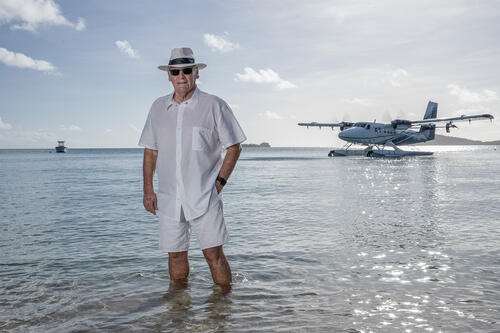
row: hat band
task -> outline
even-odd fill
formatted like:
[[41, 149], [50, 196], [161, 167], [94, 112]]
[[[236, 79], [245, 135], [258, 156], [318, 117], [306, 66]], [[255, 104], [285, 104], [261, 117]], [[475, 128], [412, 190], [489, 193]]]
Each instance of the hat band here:
[[189, 64], [194, 63], [194, 59], [192, 58], [177, 58], [169, 61], [169, 66], [173, 65], [184, 64]]

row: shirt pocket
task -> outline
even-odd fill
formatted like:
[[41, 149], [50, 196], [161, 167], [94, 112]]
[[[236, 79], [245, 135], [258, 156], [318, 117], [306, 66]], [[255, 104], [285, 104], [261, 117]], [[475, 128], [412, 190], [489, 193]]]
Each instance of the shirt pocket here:
[[192, 150], [199, 151], [209, 151], [213, 149], [213, 141], [212, 130], [207, 128], [201, 127], [193, 127], [192, 132]]

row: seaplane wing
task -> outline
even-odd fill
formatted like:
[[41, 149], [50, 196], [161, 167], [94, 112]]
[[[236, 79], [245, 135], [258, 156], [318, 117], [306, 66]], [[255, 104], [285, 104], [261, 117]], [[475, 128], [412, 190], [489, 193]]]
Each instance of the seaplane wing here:
[[325, 127], [329, 127], [333, 129], [335, 127], [340, 127], [341, 132], [345, 128], [349, 128], [353, 126], [355, 124], [350, 122], [328, 123], [325, 123], [311, 122], [309, 123], [298, 123], [298, 126], [306, 126], [307, 128], [312, 127], [320, 127], [318, 128]]
[[488, 114], [480, 114], [476, 115], [469, 115], [471, 116], [463, 115], [458, 117], [438, 118], [432, 118], [414, 121], [411, 121], [412, 125], [415, 124], [415, 125], [422, 124], [431, 123], [448, 122], [461, 121], [470, 120], [468, 121], [477, 120], [489, 119], [491, 120], [495, 118], [492, 115]]

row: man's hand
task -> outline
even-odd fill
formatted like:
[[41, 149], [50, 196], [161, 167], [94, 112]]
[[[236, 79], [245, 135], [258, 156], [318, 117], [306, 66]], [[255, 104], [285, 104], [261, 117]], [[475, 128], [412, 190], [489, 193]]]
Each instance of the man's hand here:
[[215, 184], [217, 191], [218, 194], [220, 194], [223, 188], [223, 186], [217, 181], [216, 180]]
[[[227, 151], [225, 156], [220, 170], [218, 176], [223, 178], [227, 180], [232, 172], [239, 157], [241, 150], [241, 146], [239, 143], [231, 146], [227, 148]], [[220, 182], [216, 180], [215, 185], [218, 193], [220, 193], [224, 186]]]
[[153, 177], [156, 166], [158, 151], [146, 148], [144, 149], [143, 172], [143, 178], [144, 182], [143, 191], [143, 204], [145, 209], [155, 215], [158, 208], [157, 205], [157, 199], [156, 195], [154, 191], [153, 182]]
[[144, 193], [143, 199], [143, 203], [145, 210], [155, 215], [156, 215], [156, 210], [158, 209], [157, 204], [157, 198], [155, 193], [153, 192], [149, 192], [151, 193]]

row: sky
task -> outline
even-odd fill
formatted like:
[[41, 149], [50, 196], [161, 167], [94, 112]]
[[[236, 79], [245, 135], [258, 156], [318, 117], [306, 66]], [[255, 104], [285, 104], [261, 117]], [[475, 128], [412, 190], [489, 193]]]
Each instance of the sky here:
[[[15, 0], [0, 0], [0, 148], [51, 148], [63, 139], [70, 148], [136, 147], [150, 106], [155, 99], [173, 91], [166, 73], [156, 67], [168, 62], [173, 47], [191, 47], [198, 62], [206, 63], [208, 67], [200, 71], [199, 89], [223, 98], [231, 107], [251, 143], [269, 142], [272, 146], [328, 147], [342, 144], [337, 131], [300, 128], [298, 122], [376, 121], [385, 122], [398, 118], [417, 120], [422, 118], [429, 100], [439, 103], [438, 117], [485, 113], [500, 117], [500, 1], [251, 1], [197, 1]], [[500, 126], [496, 120], [458, 124], [450, 135], [483, 141], [500, 140]]]

